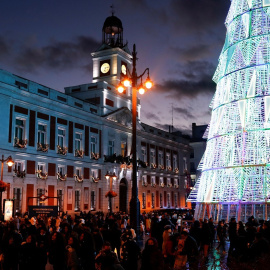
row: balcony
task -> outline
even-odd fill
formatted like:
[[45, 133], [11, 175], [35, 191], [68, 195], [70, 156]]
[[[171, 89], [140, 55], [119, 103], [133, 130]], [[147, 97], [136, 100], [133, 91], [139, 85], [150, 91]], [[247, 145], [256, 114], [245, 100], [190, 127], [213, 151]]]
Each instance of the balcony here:
[[37, 178], [41, 179], [42, 180], [46, 180], [48, 178], [48, 174], [44, 172], [40, 171], [42, 170], [37, 170], [36, 172]]
[[83, 158], [84, 154], [84, 151], [82, 150], [75, 149], [75, 157]]
[[16, 137], [15, 136], [14, 143], [14, 147], [21, 148], [25, 148], [27, 144], [27, 139], [23, 140]]
[[81, 183], [82, 183], [84, 179], [83, 180], [83, 176], [80, 176], [76, 174], [74, 174], [75, 181]]
[[67, 177], [67, 174], [64, 174], [64, 175], [61, 173], [57, 173], [57, 180], [64, 181], [66, 181]]
[[62, 147], [58, 145], [57, 146], [57, 154], [62, 155], [66, 155], [67, 153], [67, 147]]
[[91, 159], [96, 160], [98, 160], [100, 157], [99, 153], [95, 153], [91, 152]]
[[49, 146], [49, 144], [37, 143], [37, 151], [46, 152], [48, 152]]
[[26, 175], [25, 170], [23, 171], [18, 170], [14, 169], [14, 175], [12, 176], [19, 178], [24, 178]]

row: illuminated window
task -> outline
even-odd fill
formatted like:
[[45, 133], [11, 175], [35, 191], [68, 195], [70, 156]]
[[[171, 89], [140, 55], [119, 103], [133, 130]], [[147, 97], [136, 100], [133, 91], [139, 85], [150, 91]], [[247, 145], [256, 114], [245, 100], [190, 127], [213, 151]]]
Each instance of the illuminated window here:
[[109, 141], [108, 146], [108, 155], [111, 156], [114, 154], [114, 141], [110, 140], [112, 141]]
[[20, 119], [16, 119], [15, 130], [15, 138], [18, 138], [19, 140], [23, 140], [24, 138], [25, 124], [25, 120]]
[[144, 191], [142, 194], [142, 208], [145, 209], [146, 207], [146, 195]]
[[96, 206], [95, 207], [96, 204], [96, 202], [95, 199], [96, 201], [95, 197], [96, 199], [95, 191], [91, 191], [91, 210], [94, 211]]
[[62, 149], [64, 147], [65, 143], [65, 130], [60, 128], [58, 128], [58, 147], [59, 145]]
[[14, 188], [13, 191], [14, 204], [15, 212], [18, 213], [16, 212], [21, 212], [21, 206], [22, 200], [21, 202], [22, 196], [21, 188]]
[[38, 124], [38, 143], [43, 145], [43, 147], [45, 143], [46, 145], [46, 125], [40, 124]]
[[64, 194], [62, 189], [58, 189], [57, 191], [57, 195], [59, 204], [59, 211], [63, 211], [63, 198]]
[[82, 134], [80, 133], [75, 133], [75, 149], [77, 150], [81, 150], [82, 142]]
[[92, 153], [96, 154], [97, 152], [97, 138], [95, 137], [91, 137], [91, 153]]
[[80, 197], [81, 193], [80, 195], [80, 190], [75, 190], [75, 209], [73, 210], [78, 211], [80, 211], [80, 200], [81, 198]]

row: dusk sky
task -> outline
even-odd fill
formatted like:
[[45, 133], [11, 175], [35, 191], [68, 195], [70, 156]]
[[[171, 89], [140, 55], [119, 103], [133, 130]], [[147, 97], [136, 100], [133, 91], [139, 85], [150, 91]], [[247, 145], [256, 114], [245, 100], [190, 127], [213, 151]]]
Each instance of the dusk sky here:
[[124, 31], [124, 41], [128, 41], [130, 52], [135, 42], [138, 53], [138, 75], [147, 67], [150, 67], [150, 75], [155, 84], [154, 88], [141, 97], [142, 112], [141, 117], [142, 122], [168, 131], [168, 127], [172, 122], [172, 103], [174, 108], [173, 119], [175, 129], [190, 133], [192, 123], [203, 124], [208, 124], [210, 120], [210, 112], [209, 105], [215, 91], [215, 85], [212, 80], [225, 39], [226, 29], [224, 23], [230, 4], [230, 0], [97, 0], [37, 0], [2, 0], [0, 4], [1, 13], [0, 22], [0, 68], [54, 89], [64, 92], [64, 87], [92, 82], [92, 65], [91, 52], [95, 51], [101, 44], [102, 38], [102, 27], [106, 17], [111, 15], [111, 4], [115, 6], [115, 15], [122, 20]]

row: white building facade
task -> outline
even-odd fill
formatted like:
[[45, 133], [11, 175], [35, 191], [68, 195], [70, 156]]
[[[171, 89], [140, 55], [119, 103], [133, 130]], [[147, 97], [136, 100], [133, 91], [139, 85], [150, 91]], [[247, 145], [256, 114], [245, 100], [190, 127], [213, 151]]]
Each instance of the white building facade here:
[[[109, 203], [105, 195], [109, 190], [109, 182], [105, 177], [107, 172], [116, 173], [117, 179], [112, 182], [112, 188], [118, 195], [112, 199], [112, 210], [128, 212], [131, 195], [131, 184], [132, 166], [130, 160], [132, 156], [131, 141], [131, 127], [132, 123], [131, 108], [131, 89], [127, 89], [122, 95], [115, 91], [122, 75], [132, 69], [131, 64], [132, 58], [127, 46], [122, 43], [122, 23], [116, 16], [106, 18], [103, 29], [103, 41], [101, 46], [96, 52], [92, 53], [93, 61], [93, 79], [92, 83], [65, 88], [65, 94], [0, 69], [0, 108], [2, 118], [0, 122], [0, 152], [5, 158], [11, 155], [15, 163], [12, 169], [4, 164], [4, 181], [11, 184], [3, 194], [3, 198], [13, 198], [15, 202], [15, 211], [25, 213], [30, 205], [59, 205], [59, 210], [73, 214], [80, 211], [108, 211]], [[141, 106], [138, 98], [137, 113], [138, 117], [137, 132], [138, 180], [138, 188], [141, 210], [149, 211], [165, 208], [178, 208], [185, 207], [184, 171], [189, 169], [189, 160], [191, 149], [187, 140], [176, 134], [172, 134], [147, 125], [140, 122], [140, 112]], [[39, 198], [43, 195], [49, 198], [43, 201]]]

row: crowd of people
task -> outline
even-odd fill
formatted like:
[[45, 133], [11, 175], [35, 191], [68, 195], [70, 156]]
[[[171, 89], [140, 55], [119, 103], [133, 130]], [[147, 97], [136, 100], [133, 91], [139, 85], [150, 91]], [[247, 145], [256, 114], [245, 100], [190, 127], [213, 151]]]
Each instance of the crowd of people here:
[[[270, 232], [270, 222], [258, 221], [252, 217], [245, 224], [232, 218], [228, 225], [224, 220], [215, 225], [212, 219], [194, 220], [192, 214], [175, 212], [169, 213], [145, 213], [141, 215], [139, 236], [129, 225], [129, 216], [123, 213], [106, 214], [99, 212], [94, 214], [88, 213], [83, 213], [73, 218], [66, 213], [56, 218], [39, 216], [29, 218], [26, 213], [22, 218], [18, 216], [7, 222], [2, 222], [0, 226], [0, 261], [1, 269], [8, 270], [46, 270], [50, 269], [59, 270], [109, 270], [113, 269], [130, 270], [142, 270], [185, 269], [187, 265], [189, 269], [198, 269], [199, 262], [208, 260], [210, 249], [215, 249], [222, 256], [228, 256], [228, 262], [235, 261], [251, 261], [261, 257], [269, 252]], [[144, 239], [145, 245], [141, 246], [137, 240], [138, 235], [140, 239]], [[229, 240], [229, 247], [226, 251], [226, 244]]]

